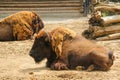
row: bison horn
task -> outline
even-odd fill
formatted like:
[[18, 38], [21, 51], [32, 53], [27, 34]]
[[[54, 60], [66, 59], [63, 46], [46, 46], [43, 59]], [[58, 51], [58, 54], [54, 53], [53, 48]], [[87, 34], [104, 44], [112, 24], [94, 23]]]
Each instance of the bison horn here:
[[49, 41], [50, 43], [51, 39], [50, 41], [50, 36], [45, 30], [45, 32], [47, 36], [45, 39], [45, 41]]
[[41, 38], [39, 37], [45, 36], [45, 41], [49, 41], [50, 43], [51, 38], [50, 40], [50, 35], [43, 29], [41, 29], [35, 37], [37, 38]]

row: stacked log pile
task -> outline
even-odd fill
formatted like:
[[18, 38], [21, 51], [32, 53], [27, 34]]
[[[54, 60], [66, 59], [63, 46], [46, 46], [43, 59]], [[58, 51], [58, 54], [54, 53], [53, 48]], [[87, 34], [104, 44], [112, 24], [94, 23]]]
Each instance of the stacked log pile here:
[[89, 28], [83, 32], [83, 36], [84, 36], [89, 39], [104, 40], [109, 40], [120, 39], [120, 15], [116, 15], [103, 17], [102, 16], [100, 11], [95, 11], [92, 15], [90, 19], [89, 20]]

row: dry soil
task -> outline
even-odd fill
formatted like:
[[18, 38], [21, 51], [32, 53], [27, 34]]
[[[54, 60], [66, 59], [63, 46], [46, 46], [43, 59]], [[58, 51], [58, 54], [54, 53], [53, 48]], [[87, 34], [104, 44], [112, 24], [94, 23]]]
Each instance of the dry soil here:
[[[84, 71], [70, 70], [56, 71], [50, 70], [50, 69], [45, 67], [45, 64], [46, 60], [44, 60], [40, 63], [39, 64], [35, 64], [34, 60], [29, 56], [29, 51], [32, 46], [33, 42], [33, 40], [26, 40], [24, 41], [16, 41], [4, 42], [0, 42], [0, 80], [120, 80], [120, 40], [104, 41], [100, 41], [96, 43], [99, 44], [100, 44], [114, 51], [114, 53], [116, 57], [114, 64], [109, 71], [105, 72], [101, 71], [96, 71], [90, 72]], [[69, 28], [77, 32], [78, 33], [83, 33], [81, 32], [88, 28], [87, 18], [81, 18], [79, 19], [71, 20], [67, 20], [55, 22], [44, 22], [45, 24], [45, 30], [49, 31], [57, 27], [61, 26]]]

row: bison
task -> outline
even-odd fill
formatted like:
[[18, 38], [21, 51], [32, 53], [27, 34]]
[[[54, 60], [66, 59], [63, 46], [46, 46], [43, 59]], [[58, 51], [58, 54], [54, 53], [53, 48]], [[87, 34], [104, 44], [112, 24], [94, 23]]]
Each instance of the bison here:
[[33, 35], [34, 33], [38, 33], [38, 31], [44, 27], [44, 25], [42, 21], [38, 15], [34, 12], [28, 11], [20, 11], [20, 12], [13, 14], [7, 17], [2, 19], [1, 21], [0, 19], [0, 41], [8, 41], [21, 40], [30, 39]]
[[62, 54], [61, 56], [57, 58], [57, 56], [55, 52], [52, 48], [51, 41], [52, 40], [51, 37], [52, 37], [51, 32], [47, 32], [43, 30], [41, 30], [36, 37], [33, 45], [30, 51], [29, 55], [34, 58], [35, 62], [39, 62], [46, 58], [47, 58], [47, 67], [48, 67], [54, 70], [59, 70], [72, 69], [76, 69], [77, 66], [83, 66], [85, 70], [86, 69], [87, 69], [92, 65], [95, 67], [91, 70], [97, 70], [108, 71], [113, 64], [114, 58], [113, 52], [111, 51], [110, 51], [102, 46], [96, 44], [88, 40], [83, 37], [78, 35], [74, 38], [70, 40], [65, 40], [63, 43], [62, 50]]

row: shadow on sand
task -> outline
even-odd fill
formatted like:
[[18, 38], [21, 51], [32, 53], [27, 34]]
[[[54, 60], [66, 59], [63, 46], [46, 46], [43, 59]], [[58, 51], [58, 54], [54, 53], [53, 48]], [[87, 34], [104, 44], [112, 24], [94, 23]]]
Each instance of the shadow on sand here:
[[51, 70], [49, 68], [43, 67], [37, 67], [35, 68], [29, 68], [20, 70], [20, 72], [26, 73], [27, 72], [40, 72], [42, 70]]

